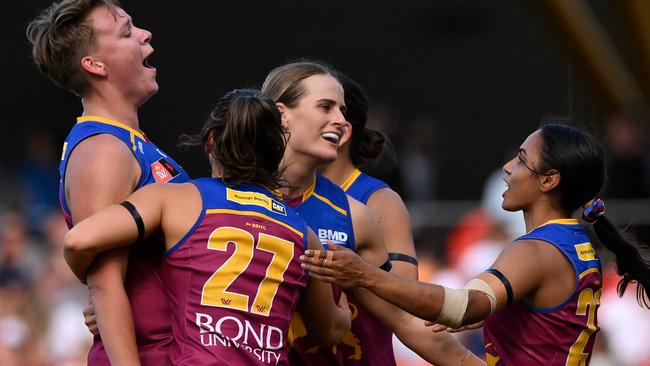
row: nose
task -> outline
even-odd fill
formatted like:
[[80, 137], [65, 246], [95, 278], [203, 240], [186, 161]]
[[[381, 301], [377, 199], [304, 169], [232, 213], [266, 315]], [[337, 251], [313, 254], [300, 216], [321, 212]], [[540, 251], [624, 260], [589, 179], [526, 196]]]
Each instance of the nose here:
[[147, 44], [151, 42], [152, 37], [152, 33], [149, 31], [145, 29], [141, 29], [140, 27], [140, 31], [142, 32], [141, 41], [143, 44]]
[[338, 127], [343, 127], [347, 122], [345, 118], [345, 117], [341, 111], [337, 109], [333, 118], [332, 122]]
[[515, 159], [517, 159], [517, 157], [516, 157], [512, 159], [505, 164], [504, 165], [502, 169], [506, 174], [510, 175], [512, 171], [512, 166]]

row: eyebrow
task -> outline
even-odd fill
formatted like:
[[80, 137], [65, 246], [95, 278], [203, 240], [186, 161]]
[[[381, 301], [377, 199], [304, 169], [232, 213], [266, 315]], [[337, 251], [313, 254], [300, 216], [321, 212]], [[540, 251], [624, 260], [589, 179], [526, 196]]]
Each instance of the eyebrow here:
[[132, 19], [131, 17], [127, 15], [128, 16], [122, 18], [125, 18], [125, 22], [119, 27], [120, 32], [124, 30], [125, 28], [127, 29], [131, 28], [132, 24]]
[[[324, 102], [330, 105], [336, 105], [337, 103], [336, 101], [331, 99], [325, 98], [315, 101], [317, 102], [315, 103], [322, 103]], [[343, 113], [347, 112], [347, 108], [343, 103], [340, 108], [342, 112]]]

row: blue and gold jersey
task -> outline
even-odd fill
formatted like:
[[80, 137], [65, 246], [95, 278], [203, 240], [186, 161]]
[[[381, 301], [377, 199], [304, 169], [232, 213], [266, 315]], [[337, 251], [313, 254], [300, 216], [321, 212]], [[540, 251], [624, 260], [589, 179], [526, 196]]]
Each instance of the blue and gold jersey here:
[[[163, 152], [141, 132], [114, 120], [95, 116], [85, 116], [77, 118], [77, 123], [70, 131], [64, 143], [61, 161], [59, 166], [60, 180], [59, 195], [61, 206], [69, 226], [72, 225], [70, 213], [66, 200], [64, 188], [65, 184], [65, 173], [70, 154], [79, 143], [87, 138], [100, 134], [110, 134], [121, 140], [133, 153], [141, 168], [141, 176], [136, 189], [150, 183], [159, 182], [167, 182], [180, 183], [189, 181], [190, 177], [179, 164]], [[107, 172], [107, 179], [110, 179], [110, 172]]]
[[353, 229], [348, 199], [347, 195], [342, 189], [332, 182], [319, 174], [316, 174], [312, 184], [308, 190], [304, 192], [301, 198], [301, 202], [288, 202], [292, 205], [307, 224], [318, 236], [323, 246], [327, 247], [327, 241], [330, 240], [335, 244], [355, 250], [355, 245]]
[[538, 240], [546, 242], [561, 251], [575, 270], [575, 289], [560, 305], [550, 308], [536, 308], [520, 300], [496, 312], [486, 319], [484, 325], [484, 335], [487, 365], [546, 365], [559, 366], [588, 364], [594, 345], [595, 336], [598, 331], [597, 311], [600, 301], [602, 282], [601, 263], [583, 227], [574, 219], [561, 219], [550, 221], [515, 240]]
[[[347, 194], [338, 186], [320, 174], [316, 174], [312, 184], [308, 190], [304, 192], [302, 196], [288, 201], [296, 210], [310, 228], [315, 231], [324, 247], [327, 247], [328, 240], [352, 250], [356, 248], [349, 204]], [[290, 364], [319, 366], [334, 365], [338, 364], [336, 352], [329, 347], [309, 347], [303, 342], [307, 332], [301, 314], [296, 312], [291, 324], [289, 338], [292, 348], [289, 354]], [[335, 302], [339, 301], [342, 291], [334, 285], [333, 289]], [[316, 314], [310, 314], [307, 316], [319, 316]]]
[[370, 197], [377, 190], [388, 187], [388, 185], [384, 182], [368, 175], [355, 168], [353, 172], [340, 187], [352, 197], [366, 205]]
[[[174, 341], [171, 329], [170, 309], [165, 292], [164, 285], [159, 273], [160, 259], [162, 252], [162, 242], [151, 240], [145, 245], [135, 245], [130, 248], [129, 261], [124, 285], [134, 314], [134, 326], [140, 359], [143, 365], [169, 365], [169, 347]], [[141, 176], [136, 189], [153, 182], [165, 182], [182, 183], [190, 180], [188, 174], [170, 157], [164, 153], [141, 132], [116, 121], [100, 117], [86, 116], [77, 118], [77, 123], [70, 131], [63, 146], [63, 151], [59, 167], [60, 177], [59, 197], [65, 220], [70, 228], [73, 224], [71, 214], [65, 195], [65, 174], [70, 154], [79, 143], [87, 138], [100, 134], [110, 134], [122, 141], [132, 152], [141, 168]], [[111, 365], [99, 336], [95, 336], [93, 344], [88, 354], [87, 365], [98, 366]], [[104, 179], [111, 180], [111, 172], [107, 171]], [[160, 251], [156, 251], [156, 245], [160, 247]]]

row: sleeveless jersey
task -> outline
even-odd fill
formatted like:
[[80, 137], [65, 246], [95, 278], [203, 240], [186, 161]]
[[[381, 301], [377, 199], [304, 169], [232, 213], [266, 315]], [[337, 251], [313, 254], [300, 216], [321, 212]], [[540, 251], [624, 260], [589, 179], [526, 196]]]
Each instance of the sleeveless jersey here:
[[576, 219], [561, 219], [550, 221], [516, 240], [536, 239], [547, 242], [561, 251], [573, 266], [575, 273], [576, 287], [572, 294], [561, 304], [553, 308], [534, 308], [521, 300], [493, 314], [484, 321], [484, 332], [487, 365], [519, 365], [580, 366], [589, 364], [596, 334], [599, 328], [597, 324], [597, 311], [600, 301], [602, 282], [602, 274], [600, 261], [583, 228]]
[[307, 247], [307, 226], [297, 213], [266, 189], [258, 185], [246, 184], [228, 187], [219, 179], [205, 178], [192, 181], [200, 191], [203, 203], [202, 214], [188, 234], [166, 253], [163, 265], [163, 274], [172, 308], [174, 343], [170, 356], [174, 365], [288, 365], [286, 342], [289, 325], [301, 292], [306, 286], [307, 274], [301, 267], [299, 258]]
[[347, 194], [366, 205], [370, 197], [374, 192], [380, 189], [390, 187], [385, 182], [368, 175], [355, 168], [351, 175], [343, 183], [341, 187]]
[[[327, 241], [330, 240], [336, 244], [355, 250], [354, 235], [348, 198], [345, 192], [335, 184], [320, 174], [316, 174], [310, 188], [300, 197], [289, 202], [312, 230], [316, 232], [323, 246], [327, 248]], [[289, 356], [291, 365], [307, 365], [314, 366], [339, 365], [336, 355], [336, 347], [309, 347], [300, 339], [307, 334], [301, 315], [297, 311], [291, 324], [290, 338], [292, 346]], [[347, 338], [342, 341], [348, 346], [354, 348], [358, 348], [358, 339]], [[338, 302], [342, 291], [333, 285], [334, 300]], [[318, 314], [310, 314], [307, 316], [318, 316]]]
[[[161, 242], [155, 242], [160, 248], [160, 252], [156, 253], [147, 245], [135, 245], [130, 248], [129, 263], [125, 280], [125, 289], [131, 304], [136, 336], [140, 358], [143, 365], [162, 365], [169, 364], [168, 349], [172, 342], [170, 309], [158, 271], [163, 250]], [[109, 134], [121, 140], [133, 153], [141, 168], [141, 177], [137, 189], [152, 182], [172, 182], [177, 183], [189, 181], [190, 177], [174, 160], [159, 149], [140, 131], [135, 130], [119, 122], [104, 118], [92, 116], [86, 116], [77, 118], [77, 123], [70, 131], [64, 143], [62, 156], [59, 168], [60, 177], [59, 196], [62, 211], [68, 226], [72, 228], [72, 218], [65, 196], [65, 173], [70, 155], [77, 144], [89, 137], [100, 134]], [[110, 363], [99, 336], [96, 336], [88, 355], [88, 364], [92, 366], [108, 366]], [[106, 172], [106, 179], [110, 179], [112, 172]]]
[[[396, 365], [393, 349], [392, 339], [393, 332], [359, 303], [351, 293], [348, 297], [348, 302], [352, 312], [352, 324], [351, 331], [345, 336], [344, 340], [356, 340], [356, 347], [351, 347], [347, 344], [338, 345], [336, 351], [340, 365], [381, 365], [385, 366]], [[350, 177], [340, 186], [346, 193], [366, 205], [370, 197], [377, 190], [389, 187], [384, 182], [355, 169]]]

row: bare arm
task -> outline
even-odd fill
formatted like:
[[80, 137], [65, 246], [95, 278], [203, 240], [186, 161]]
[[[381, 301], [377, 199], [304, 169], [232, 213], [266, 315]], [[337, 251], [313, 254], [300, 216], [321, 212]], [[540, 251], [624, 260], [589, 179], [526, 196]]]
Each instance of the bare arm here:
[[[298, 306], [307, 330], [307, 335], [309, 338], [309, 343], [315, 345], [327, 345], [339, 343], [344, 336], [349, 332], [351, 325], [351, 315], [349, 307], [345, 301], [341, 304], [335, 304], [331, 286], [311, 277], [308, 280], [306, 291], [301, 298]], [[324, 250], [319, 240], [310, 228], [309, 233], [309, 249]]]
[[[105, 134], [90, 137], [77, 145], [71, 154], [68, 163], [64, 189], [74, 223], [78, 223], [100, 209], [123, 200], [135, 189], [141, 173], [139, 165], [127, 147], [115, 137]], [[128, 250], [124, 248], [98, 257], [88, 275], [87, 280], [91, 303], [97, 316], [98, 325], [101, 330], [102, 339], [110, 360], [115, 364], [139, 365], [130, 305], [123, 286], [123, 282], [128, 260]]]
[[356, 251], [361, 258], [366, 262], [377, 267], [381, 266], [388, 260], [388, 256], [380, 228], [378, 227], [377, 220], [370, 209], [365, 205], [348, 196], [352, 218], [356, 247]]
[[[416, 259], [417, 257], [414, 245], [409, 213], [400, 196], [395, 192], [389, 188], [383, 188], [373, 193], [367, 203], [367, 205], [377, 219], [378, 224], [385, 242], [387, 252], [406, 255]], [[408, 262], [397, 260], [391, 260], [392, 267], [391, 272], [417, 281], [418, 275], [417, 265]]]
[[356, 288], [354, 293], [356, 298], [363, 303], [366, 308], [386, 325], [406, 346], [428, 362], [440, 366], [477, 365], [483, 365], [482, 361], [468, 350], [447, 332], [432, 332], [430, 328], [426, 326], [424, 321], [387, 302], [382, 300], [365, 288]]
[[[311, 271], [313, 276], [326, 282], [335, 283], [345, 288], [360, 286], [366, 288], [378, 296], [404, 310], [420, 318], [436, 322], [440, 314], [444, 297], [444, 288], [438, 285], [409, 280], [381, 270], [364, 262], [360, 257], [353, 252], [344, 248], [333, 246], [333, 259], [325, 263], [311, 251], [307, 251], [304, 257], [305, 268]], [[505, 249], [493, 266], [501, 271], [510, 281], [513, 289], [514, 301], [530, 295], [540, 287], [544, 280], [544, 272], [555, 267], [550, 263], [553, 259], [553, 251], [560, 253], [548, 245], [534, 241], [521, 241]], [[490, 310], [490, 301], [481, 291], [470, 290], [468, 294], [468, 305], [462, 321], [463, 325], [472, 324], [486, 318]], [[505, 306], [507, 297], [505, 288], [496, 277], [488, 273], [483, 273], [477, 276], [487, 282], [496, 295], [497, 309]]]
[[[113, 204], [99, 211], [75, 225], [64, 237], [64, 256], [68, 264], [78, 278], [82, 280], [86, 278], [86, 272], [97, 255], [102, 252], [119, 247], [134, 244], [138, 235], [137, 225], [131, 213], [124, 207], [118, 204]], [[168, 192], [167, 188], [172, 188], [159, 184], [152, 184], [141, 189], [134, 193], [126, 199], [134, 205], [143, 220], [145, 230], [144, 238], [158, 230], [161, 224], [163, 204]]]

